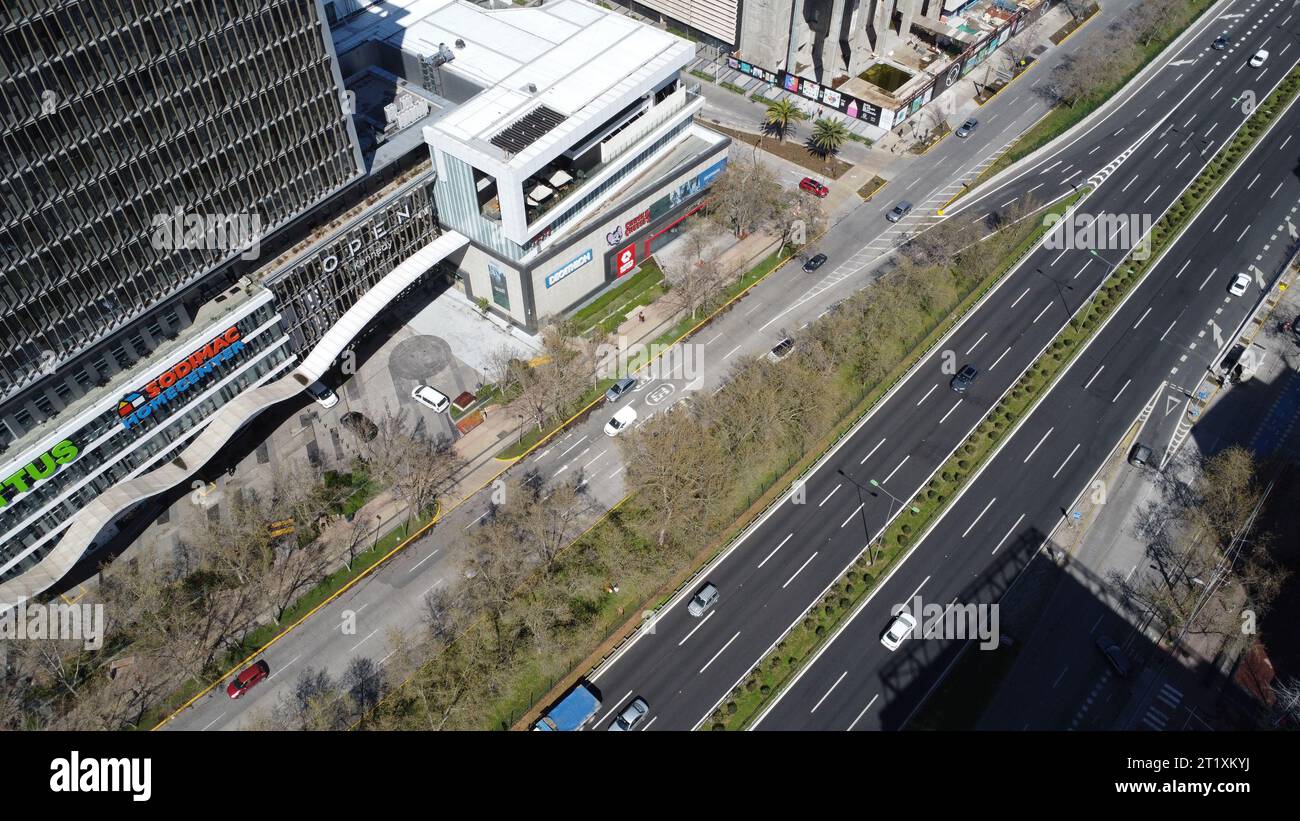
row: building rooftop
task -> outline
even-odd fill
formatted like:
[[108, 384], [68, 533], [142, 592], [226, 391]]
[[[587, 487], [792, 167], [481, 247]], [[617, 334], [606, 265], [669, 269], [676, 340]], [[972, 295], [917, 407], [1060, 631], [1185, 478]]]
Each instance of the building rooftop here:
[[[626, 105], [625, 95], [655, 77], [680, 68], [694, 56], [694, 46], [684, 39], [582, 0], [552, 0], [538, 7], [489, 10], [462, 0], [387, 0], [338, 26], [332, 33], [338, 53], [345, 53], [368, 40], [378, 40], [413, 55], [434, 56], [444, 44], [455, 57], [440, 68], [485, 88], [432, 125], [431, 131], [468, 145], [499, 162], [521, 165], [580, 137]], [[526, 135], [524, 139], [493, 140], [512, 127]], [[546, 123], [549, 128], [530, 127], [537, 119]], [[543, 106], [550, 111], [533, 114]]]

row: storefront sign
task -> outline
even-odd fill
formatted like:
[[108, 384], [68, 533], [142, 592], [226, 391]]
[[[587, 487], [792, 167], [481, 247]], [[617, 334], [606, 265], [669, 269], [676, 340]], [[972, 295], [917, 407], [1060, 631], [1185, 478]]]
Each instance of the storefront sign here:
[[142, 389], [126, 394], [119, 403], [118, 410], [120, 421], [125, 429], [129, 429], [151, 416], [212, 373], [214, 369], [238, 355], [245, 347], [240, 331], [236, 326], [231, 327], [148, 383]]
[[636, 267], [636, 245], [634, 242], [618, 252], [616, 263], [616, 277], [624, 276]]
[[11, 501], [6, 495], [11, 489], [15, 495], [27, 493], [39, 482], [53, 475], [62, 466], [70, 463], [78, 457], [79, 450], [76, 444], [66, 438], [11, 475], [0, 480], [0, 508], [7, 506]]
[[593, 253], [591, 249], [587, 249], [586, 251], [546, 277], [544, 281], [545, 285], [548, 289], [592, 261], [593, 257]]

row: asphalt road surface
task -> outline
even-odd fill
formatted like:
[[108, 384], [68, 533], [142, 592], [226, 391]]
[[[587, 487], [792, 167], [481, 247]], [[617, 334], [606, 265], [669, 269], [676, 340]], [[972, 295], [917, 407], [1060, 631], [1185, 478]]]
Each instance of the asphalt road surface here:
[[[1292, 112], [1274, 130], [1061, 380], [1048, 397], [913, 553], [877, 591], [872, 600], [763, 719], [760, 729], [899, 728], [957, 650], [953, 641], [912, 641], [892, 655], [879, 642], [894, 605], [918, 595], [939, 605], [996, 600], [1045, 537], [1128, 424], [1165, 379], [1196, 379], [1217, 349], [1214, 327], [1229, 335], [1285, 257], [1286, 216], [1300, 197], [1294, 170], [1300, 147], [1286, 140], [1298, 124]], [[689, 618], [680, 599], [664, 608], [652, 634], [640, 635], [593, 676], [608, 701], [627, 693], [644, 697], [652, 708], [645, 729], [687, 729], [697, 726], [835, 580], [899, 507], [886, 495], [871, 495], [872, 478], [900, 500], [913, 496], [1119, 261], [1125, 252], [1039, 248], [825, 461], [805, 485], [805, 505], [783, 501], [705, 575], [723, 591], [705, 623]], [[1242, 17], [1206, 19], [1173, 57], [1104, 119], [950, 217], [983, 219], [984, 210], [1029, 194], [1047, 200], [1082, 177], [1101, 185], [1080, 212], [1160, 215], [1245, 119], [1240, 100], [1250, 90], [1260, 101], [1300, 58], [1293, 4], [1242, 3], [1223, 10]], [[940, 366], [944, 348], [984, 370], [966, 398], [951, 392]], [[1226, 295], [1231, 275], [1253, 263], [1264, 273], [1243, 298]], [[1274, 52], [1263, 76], [1243, 64], [1261, 46]], [[1211, 52], [1208, 42], [1222, 29], [1234, 33], [1234, 50]]]

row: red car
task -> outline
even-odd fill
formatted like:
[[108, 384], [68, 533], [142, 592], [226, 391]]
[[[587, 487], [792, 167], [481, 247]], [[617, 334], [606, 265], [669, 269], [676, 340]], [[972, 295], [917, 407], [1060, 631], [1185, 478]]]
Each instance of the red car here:
[[804, 177], [798, 186], [803, 190], [811, 193], [821, 198], [827, 197], [829, 189], [825, 184], [808, 177]]
[[266, 678], [270, 674], [269, 665], [263, 660], [259, 660], [243, 671], [233, 680], [228, 684], [227, 693], [230, 698], [235, 699], [239, 698], [248, 690]]

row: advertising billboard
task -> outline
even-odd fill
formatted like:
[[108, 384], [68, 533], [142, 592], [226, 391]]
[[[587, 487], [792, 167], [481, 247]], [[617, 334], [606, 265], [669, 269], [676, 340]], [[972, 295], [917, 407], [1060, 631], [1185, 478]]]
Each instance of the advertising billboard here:
[[583, 253], [571, 260], [563, 266], [545, 277], [544, 283], [546, 288], [550, 288], [570, 275], [583, 267], [592, 261], [594, 255], [592, 249], [587, 249]]
[[505, 273], [489, 260], [487, 265], [492, 293], [494, 302], [500, 307], [508, 311], [510, 307]]
[[775, 84], [779, 81], [781, 86], [785, 90], [827, 107], [832, 108], [850, 118], [876, 125], [881, 125], [882, 109], [877, 106], [806, 78], [784, 71], [777, 73], [735, 58], [728, 58], [728, 64], [730, 68]]

